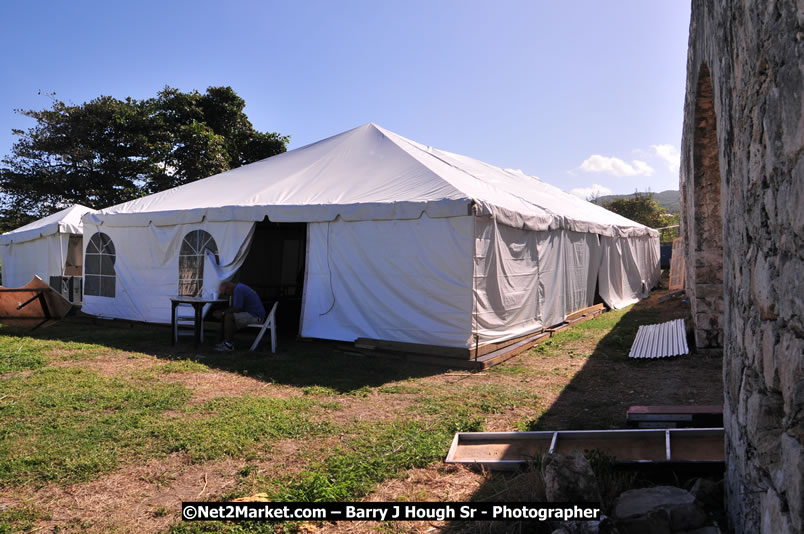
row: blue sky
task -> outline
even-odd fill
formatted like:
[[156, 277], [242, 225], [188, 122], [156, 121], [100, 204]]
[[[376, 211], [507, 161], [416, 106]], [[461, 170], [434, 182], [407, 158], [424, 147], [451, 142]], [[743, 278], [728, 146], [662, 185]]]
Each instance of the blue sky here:
[[58, 99], [77, 104], [101, 96], [148, 98], [167, 85], [186, 91], [227, 84], [246, 100], [246, 114], [257, 129], [291, 135], [291, 150], [370, 121], [417, 141], [507, 168], [516, 168], [584, 197], [598, 187], [604, 192], [630, 193], [637, 189], [659, 191], [678, 188], [678, 150], [681, 138], [690, 3], [684, 0], [618, 1], [460, 1], [432, 0], [193, 2], [164, 1], [114, 2], [0, 2], [2, 77], [0, 85], [0, 154], [8, 154], [13, 143], [12, 128], [28, 128], [34, 124], [13, 109], [45, 109], [51, 102], [38, 92], [55, 92]]

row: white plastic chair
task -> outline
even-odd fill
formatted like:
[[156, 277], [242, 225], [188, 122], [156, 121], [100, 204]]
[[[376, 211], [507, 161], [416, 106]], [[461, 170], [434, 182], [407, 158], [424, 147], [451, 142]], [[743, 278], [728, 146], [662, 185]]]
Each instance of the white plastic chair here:
[[[192, 305], [183, 303], [179, 303], [176, 307], [176, 316], [173, 333], [174, 337], [174, 344], [178, 342], [178, 336], [194, 336], [195, 328], [195, 312]], [[204, 319], [212, 304], [205, 304], [202, 308], [200, 330], [199, 343], [204, 343]], [[186, 329], [182, 327], [187, 327]]]
[[260, 330], [255, 340], [249, 350], [254, 352], [264, 335], [266, 330], [270, 328], [271, 344], [271, 349], [272, 353], [276, 353], [276, 324], [275, 313], [277, 308], [278, 302], [275, 302], [273, 305], [264, 322], [260, 323], [248, 324], [247, 327], [259, 328]]

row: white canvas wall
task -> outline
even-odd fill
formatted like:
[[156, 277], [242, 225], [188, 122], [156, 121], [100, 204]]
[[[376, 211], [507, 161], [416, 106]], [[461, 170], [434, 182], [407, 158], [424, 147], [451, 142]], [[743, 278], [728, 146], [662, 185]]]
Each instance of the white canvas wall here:
[[63, 274], [69, 241], [69, 234], [56, 233], [28, 241], [0, 245], [0, 260], [2, 264], [2, 285], [11, 288], [21, 287], [29, 282], [35, 274], [48, 284], [50, 276], [59, 276]]
[[612, 307], [621, 307], [637, 301], [658, 279], [658, 240], [654, 237], [605, 238], [594, 234], [560, 230], [537, 232], [500, 225], [490, 218], [431, 219], [425, 216], [417, 220], [316, 223], [308, 225], [308, 249], [301, 336], [352, 341], [359, 337], [469, 348], [477, 342], [501, 341], [561, 323], [568, 314], [593, 304], [598, 281], [602, 298]]
[[479, 337], [479, 342], [499, 341], [533, 332], [562, 322], [566, 315], [593, 303], [600, 260], [600, 247], [597, 235], [564, 230], [534, 231], [500, 225], [490, 218], [476, 218], [475, 282], [476, 302], [473, 328]]
[[83, 302], [83, 311], [98, 316], [169, 324], [171, 315], [170, 297], [178, 294], [179, 252], [184, 237], [191, 231], [200, 229], [209, 232], [215, 240], [219, 253], [219, 265], [214, 265], [208, 258], [205, 263], [203, 292], [205, 296], [216, 295], [220, 281], [231, 277], [242, 264], [245, 259], [254, 229], [254, 222], [204, 222], [172, 226], [142, 226], [136, 227], [102, 226], [84, 223], [84, 249], [96, 231], [101, 231], [110, 237], [114, 245], [116, 257], [114, 266], [116, 279], [114, 298], [84, 295]]
[[430, 218], [423, 214], [419, 219], [410, 220], [345, 222], [339, 219], [330, 223], [312, 223], [308, 225], [308, 248], [301, 335], [307, 337], [352, 341], [359, 337], [457, 347], [467, 347], [471, 338], [473, 225], [473, 217]]
[[598, 235], [561, 230], [549, 232], [538, 232], [538, 244], [540, 263], [540, 277], [541, 317], [545, 326], [552, 326], [562, 323], [568, 314], [593, 304], [601, 256]]
[[649, 290], [656, 286], [659, 280], [660, 274], [660, 249], [659, 238], [645, 235], [643, 236], [636, 236], [625, 240], [630, 250], [630, 252], [639, 270], [641, 278], [646, 289]]
[[599, 289], [601, 296], [608, 306], [617, 309], [627, 306], [636, 302], [642, 297], [647, 296], [647, 292], [654, 287], [660, 275], [659, 264], [659, 242], [658, 237], [648, 236], [636, 236], [628, 238], [602, 236], [600, 239], [602, 256], [601, 267], [599, 277]]
[[482, 343], [495, 339], [520, 335], [543, 327], [540, 314], [538, 238], [541, 233], [499, 225], [492, 218], [478, 217], [475, 224], [476, 248], [474, 256], [475, 304], [473, 319], [473, 330], [479, 337], [478, 341]]

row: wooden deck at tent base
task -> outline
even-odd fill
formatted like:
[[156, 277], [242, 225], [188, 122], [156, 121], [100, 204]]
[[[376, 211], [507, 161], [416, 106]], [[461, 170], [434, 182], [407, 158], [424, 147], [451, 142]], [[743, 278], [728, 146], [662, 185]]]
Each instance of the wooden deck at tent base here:
[[355, 341], [353, 346], [345, 347], [347, 351], [356, 352], [365, 356], [394, 358], [414, 362], [462, 369], [481, 370], [503, 362], [548, 339], [558, 332], [567, 329], [573, 325], [596, 317], [606, 310], [602, 303], [569, 314], [565, 322], [559, 325], [502, 342], [482, 344], [471, 348], [439, 347], [439, 346], [360, 338]]
[[614, 459], [614, 463], [621, 467], [667, 467], [678, 468], [689, 467], [722, 469], [724, 460], [724, 428], [702, 429], [649, 429], [570, 431], [511, 432], [460, 432], [455, 435], [445, 462], [481, 466], [487, 469], [502, 470], [514, 469], [533, 461], [548, 453], [566, 454], [572, 451], [598, 451]]

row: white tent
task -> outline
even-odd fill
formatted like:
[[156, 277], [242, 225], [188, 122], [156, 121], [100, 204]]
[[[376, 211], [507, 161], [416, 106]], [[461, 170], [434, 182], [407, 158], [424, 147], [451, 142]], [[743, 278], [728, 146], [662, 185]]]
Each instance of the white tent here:
[[13, 288], [25, 286], [36, 274], [47, 283], [52, 276], [81, 276], [82, 256], [83, 247], [81, 242], [83, 230], [81, 218], [84, 214], [94, 212], [91, 208], [76, 204], [70, 207], [11, 231], [0, 235], [0, 260], [2, 264], [2, 282], [4, 286]]
[[245, 261], [257, 221], [307, 223], [306, 258], [301, 323], [302, 336], [351, 341], [359, 337], [459, 347], [519, 336], [561, 322], [567, 314], [592, 304], [597, 283], [600, 296], [613, 308], [631, 304], [657, 282], [659, 261], [658, 233], [518, 171], [500, 169], [474, 159], [424, 146], [370, 123], [313, 144], [180, 187], [121, 204], [83, 217], [87, 235], [103, 234], [103, 243], [112, 243], [112, 255], [103, 260], [114, 267], [108, 291], [84, 292], [84, 311], [98, 315], [155, 322], [170, 322], [169, 296], [177, 294], [180, 248], [192, 231], [203, 230], [216, 244], [217, 255], [206, 253], [203, 275], [204, 293], [215, 291], [218, 280], [231, 277]]

